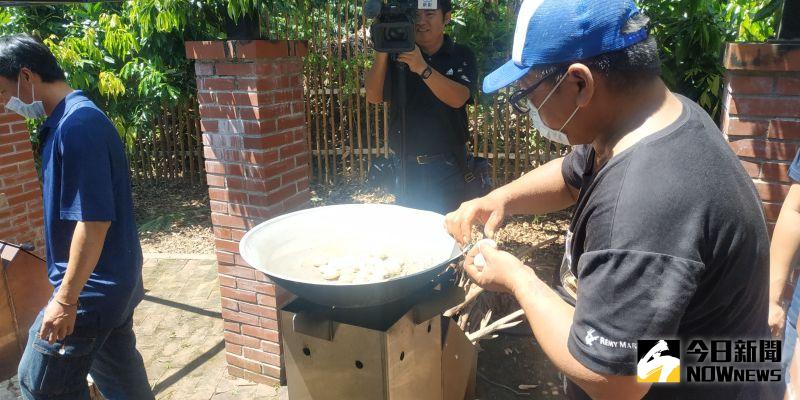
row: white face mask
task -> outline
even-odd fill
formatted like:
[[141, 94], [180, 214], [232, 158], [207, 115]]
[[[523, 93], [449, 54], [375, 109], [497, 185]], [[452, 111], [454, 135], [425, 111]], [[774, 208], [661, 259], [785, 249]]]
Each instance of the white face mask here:
[[35, 91], [33, 86], [31, 86], [32, 92], [32, 97], [33, 101], [29, 104], [25, 103], [18, 97], [19, 95], [21, 77], [18, 80], [18, 91], [17, 96], [11, 97], [5, 106], [5, 109], [16, 113], [28, 119], [35, 119], [42, 118], [46, 116], [42, 101], [35, 101]]
[[580, 108], [578, 106], [558, 131], [549, 127], [544, 123], [540, 115], [539, 110], [549, 99], [566, 77], [566, 73], [556, 84], [543, 101], [539, 108], [537, 109], [529, 99], [527, 101], [529, 109], [529, 115], [531, 119], [532, 126], [544, 137], [554, 142], [566, 145], [570, 145], [569, 139], [563, 130]]

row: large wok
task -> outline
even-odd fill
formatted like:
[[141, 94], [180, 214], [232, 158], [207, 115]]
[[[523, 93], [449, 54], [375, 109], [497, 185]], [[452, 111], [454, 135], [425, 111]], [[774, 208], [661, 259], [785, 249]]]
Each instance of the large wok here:
[[[412, 294], [434, 281], [448, 266], [462, 255], [462, 250], [444, 228], [444, 217], [439, 214], [391, 205], [367, 204], [347, 204], [308, 209], [284, 215], [267, 221], [251, 229], [240, 241], [240, 254], [250, 265], [266, 274], [276, 283], [293, 294], [320, 305], [347, 308], [375, 306], [391, 302]], [[344, 284], [324, 282], [307, 262], [311, 256], [333, 257], [351, 254], [362, 254], [379, 248], [391, 255], [421, 254], [430, 259], [430, 265], [408, 275], [377, 283], [361, 284]]]

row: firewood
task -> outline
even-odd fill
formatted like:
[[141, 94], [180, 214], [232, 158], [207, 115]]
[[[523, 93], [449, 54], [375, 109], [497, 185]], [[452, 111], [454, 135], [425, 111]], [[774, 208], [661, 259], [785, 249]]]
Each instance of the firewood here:
[[517, 317], [524, 316], [524, 311], [520, 309], [478, 330], [467, 335], [468, 339], [473, 342], [480, 340], [488, 335], [492, 334], [499, 330], [506, 329], [515, 326], [524, 320], [514, 321]]

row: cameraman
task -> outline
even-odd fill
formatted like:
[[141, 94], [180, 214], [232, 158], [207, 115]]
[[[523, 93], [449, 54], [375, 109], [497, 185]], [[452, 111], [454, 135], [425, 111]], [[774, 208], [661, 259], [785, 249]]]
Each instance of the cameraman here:
[[[476, 178], [469, 170], [474, 161], [468, 157], [465, 144], [469, 137], [466, 104], [471, 102], [476, 80], [476, 64], [474, 55], [470, 49], [454, 43], [444, 32], [445, 26], [450, 22], [452, 5], [450, 0], [439, 0], [437, 10], [417, 10], [415, 25], [416, 46], [412, 52], [397, 54], [397, 61], [409, 65], [406, 80], [406, 196], [398, 200], [401, 205], [438, 212], [443, 214], [456, 209], [461, 202], [469, 199], [468, 188], [483, 180], [480, 176]], [[402, 123], [396, 86], [392, 82], [398, 77], [388, 53], [377, 52], [372, 68], [366, 73], [366, 95], [369, 102], [375, 104], [385, 101], [390, 101], [389, 128], [389, 145], [395, 155], [395, 165], [399, 164]]]

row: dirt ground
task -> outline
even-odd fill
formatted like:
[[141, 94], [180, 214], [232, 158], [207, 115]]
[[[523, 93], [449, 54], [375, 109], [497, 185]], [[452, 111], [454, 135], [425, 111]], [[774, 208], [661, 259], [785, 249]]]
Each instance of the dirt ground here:
[[558, 372], [546, 357], [538, 343], [529, 335], [523, 336], [501, 335], [496, 339], [481, 342], [482, 351], [479, 352], [477, 385], [477, 398], [483, 400], [552, 399], [561, 399], [565, 398], [561, 379]]
[[[169, 253], [212, 254], [214, 249], [207, 188], [203, 183], [195, 185], [179, 182], [135, 184], [133, 192], [135, 214], [143, 251], [147, 253]], [[541, 217], [515, 217], [510, 219], [498, 234], [498, 242], [511, 252], [563, 234], [568, 217], [565, 212]], [[315, 207], [337, 204], [352, 203], [394, 203], [394, 197], [380, 188], [374, 188], [348, 179], [335, 185], [312, 184], [311, 205]]]
[[[143, 252], [150, 253], [214, 254], [214, 241], [209, 206], [208, 189], [205, 184], [193, 184], [177, 181], [179, 182], [145, 183], [133, 186], [134, 210]], [[352, 181], [345, 181], [334, 186], [312, 185], [311, 205], [315, 207], [327, 205], [349, 203], [393, 203], [394, 197], [379, 189], [370, 188]]]
[[[135, 209], [143, 251], [151, 253], [195, 253], [212, 254], [214, 250], [207, 191], [204, 185], [170, 184], [135, 186], [134, 191]], [[480, 341], [479, 366], [477, 393], [479, 399], [509, 400], [514, 399], [543, 399], [564, 398], [558, 373], [531, 335], [526, 323], [494, 338]], [[545, 281], [552, 283], [563, 253], [563, 236], [569, 220], [568, 211], [537, 217], [513, 217], [508, 219], [496, 238], [500, 248], [518, 256], [528, 265], [533, 267]], [[311, 203], [313, 207], [347, 203], [393, 203], [393, 196], [378, 188], [346, 180], [335, 185], [312, 185]], [[475, 301], [468, 331], [473, 331], [481, 318], [490, 308], [493, 312], [492, 321], [520, 308], [515, 300], [507, 295], [484, 293]], [[523, 391], [518, 385], [532, 385]]]
[[208, 190], [205, 184], [192, 185], [180, 182], [168, 182], [164, 183], [135, 185], [133, 189], [134, 210], [143, 252], [148, 253], [177, 253], [214, 254], [214, 241], [209, 207]]

